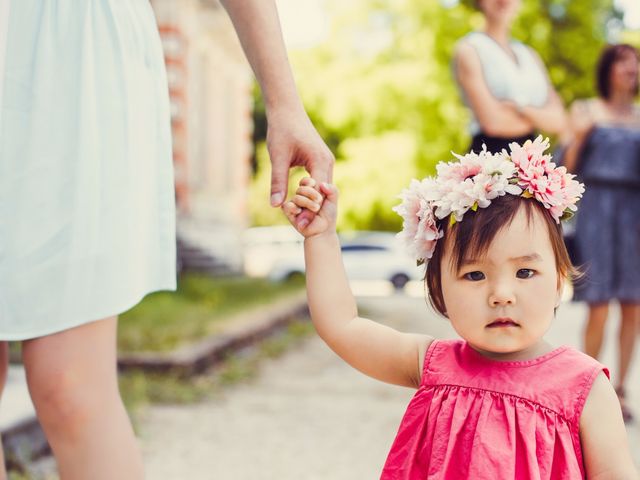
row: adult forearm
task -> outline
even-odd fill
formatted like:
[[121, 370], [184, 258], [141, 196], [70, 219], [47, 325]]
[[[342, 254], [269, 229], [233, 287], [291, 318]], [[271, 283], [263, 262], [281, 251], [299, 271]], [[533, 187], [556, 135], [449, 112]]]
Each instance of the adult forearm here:
[[585, 139], [582, 135], [571, 140], [567, 145], [565, 151], [563, 155], [563, 164], [569, 172], [576, 173], [577, 168], [579, 161], [578, 157]]
[[351, 291], [341, 258], [339, 240], [335, 232], [307, 238], [304, 243], [305, 251], [307, 291], [310, 313], [318, 334], [331, 346], [331, 336], [338, 332], [357, 316], [357, 306]]
[[265, 100], [267, 113], [281, 107], [289, 111], [303, 108], [298, 95], [283, 39], [276, 6], [274, 0], [221, 0], [233, 23], [247, 58], [255, 74]]
[[518, 113], [510, 102], [501, 102], [498, 106], [490, 112], [485, 115], [478, 115], [481, 130], [488, 135], [498, 137], [516, 137], [525, 135], [530, 133], [534, 130], [534, 126], [531, 121]]
[[536, 129], [552, 134], [561, 134], [567, 129], [567, 118], [564, 110], [561, 105], [548, 105], [550, 106], [538, 107], [526, 106], [521, 109], [522, 115], [529, 119]]

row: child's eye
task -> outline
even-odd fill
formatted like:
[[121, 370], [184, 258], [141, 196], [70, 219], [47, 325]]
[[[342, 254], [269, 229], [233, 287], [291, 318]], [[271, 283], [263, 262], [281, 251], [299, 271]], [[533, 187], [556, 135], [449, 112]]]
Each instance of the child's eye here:
[[483, 273], [479, 271], [472, 271], [474, 272], [469, 272], [463, 275], [463, 279], [464, 278], [471, 281], [476, 281], [483, 280], [485, 277]]
[[526, 279], [530, 278], [535, 274], [534, 270], [530, 269], [519, 269], [516, 275], [518, 279], [519, 278], [522, 279]]

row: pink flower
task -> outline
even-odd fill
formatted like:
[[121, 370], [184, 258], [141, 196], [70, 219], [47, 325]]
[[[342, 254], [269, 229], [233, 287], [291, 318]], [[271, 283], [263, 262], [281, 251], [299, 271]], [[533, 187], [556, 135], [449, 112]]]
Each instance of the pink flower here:
[[576, 175], [568, 174], [565, 167], [558, 167], [553, 173], [554, 178], [562, 197], [561, 201], [558, 204], [551, 206], [550, 211], [558, 224], [563, 216], [572, 216], [577, 209], [576, 203], [581, 198], [584, 191], [584, 185], [574, 179]]
[[[472, 152], [464, 156], [454, 155], [460, 160], [458, 169], [455, 169], [456, 163], [440, 164], [438, 170], [439, 174], [436, 180], [440, 192], [431, 197], [436, 208], [435, 214], [437, 218], [442, 219], [450, 215], [457, 221], [462, 221], [464, 214], [471, 208], [485, 208], [489, 206], [492, 200], [507, 193], [520, 194], [523, 189], [509, 183], [509, 179], [513, 177], [517, 169], [506, 153], [491, 154], [484, 145], [482, 150], [478, 155]], [[462, 172], [472, 174], [468, 176], [460, 174]]]
[[420, 219], [415, 237], [410, 249], [410, 252], [419, 260], [426, 260], [431, 258], [435, 249], [437, 240], [443, 236], [443, 232], [438, 229], [432, 206], [429, 202], [424, 202], [423, 207], [419, 215]]
[[440, 162], [437, 166], [437, 178], [443, 182], [451, 181], [458, 182], [462, 182], [469, 178], [478, 174], [482, 169], [482, 162], [480, 157], [472, 152], [463, 157], [457, 156], [460, 161], [456, 162]]
[[508, 194], [532, 197], [543, 204], [557, 222], [570, 216], [577, 210], [576, 204], [584, 192], [584, 186], [575, 180], [575, 176], [567, 173], [565, 167], [557, 167], [551, 160], [551, 155], [545, 154], [550, 142], [540, 136], [533, 141], [527, 141], [522, 146], [515, 143], [510, 144], [510, 154], [505, 150], [496, 154], [488, 152], [485, 145], [479, 154], [471, 152], [463, 156], [452, 154], [460, 161], [437, 164], [437, 178], [427, 178], [421, 181], [412, 180], [409, 189], [404, 190], [400, 196], [402, 203], [392, 209], [403, 217], [403, 229], [399, 235], [415, 258], [422, 261], [431, 258], [437, 242], [444, 234], [438, 227], [438, 221], [449, 217], [453, 221], [461, 222], [468, 209], [487, 208], [495, 198]]
[[404, 190], [399, 196], [402, 200], [401, 204], [391, 209], [399, 214], [403, 219], [403, 229], [400, 233], [402, 238], [406, 241], [411, 242], [418, 230], [419, 214], [422, 208], [422, 197], [420, 193], [420, 188], [421, 182], [412, 178], [409, 188]]
[[553, 172], [549, 175], [545, 175], [538, 177], [526, 182], [520, 180], [519, 185], [521, 186], [531, 194], [547, 208], [552, 206], [561, 204], [563, 201], [563, 196], [562, 187], [558, 175]]
[[543, 204], [550, 212], [557, 223], [565, 213], [577, 210], [575, 205], [584, 191], [584, 186], [575, 180], [574, 176], [567, 173], [565, 167], [557, 167], [551, 160], [551, 156], [543, 153], [549, 145], [547, 139], [543, 140], [540, 136], [533, 142], [527, 141], [522, 147], [515, 143], [509, 144], [512, 152], [511, 157], [518, 170], [518, 185]]
[[442, 232], [438, 230], [433, 211], [433, 203], [426, 198], [426, 194], [435, 190], [435, 180], [426, 178], [422, 181], [412, 180], [408, 189], [404, 190], [400, 196], [402, 203], [393, 208], [403, 219], [403, 229], [398, 235], [415, 258], [422, 260], [431, 258], [437, 240], [442, 237]]
[[511, 153], [510, 154], [511, 159], [515, 165], [523, 169], [527, 169], [531, 163], [546, 168], [551, 159], [550, 155], [544, 153], [549, 147], [549, 142], [548, 138], [544, 139], [540, 134], [534, 141], [528, 140], [522, 145], [513, 142], [509, 145]]

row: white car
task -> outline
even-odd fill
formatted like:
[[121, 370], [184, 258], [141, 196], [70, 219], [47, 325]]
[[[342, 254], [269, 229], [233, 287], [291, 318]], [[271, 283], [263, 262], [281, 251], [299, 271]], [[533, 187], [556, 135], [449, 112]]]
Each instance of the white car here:
[[[424, 277], [424, 266], [418, 267], [415, 261], [405, 251], [398, 241], [393, 233], [383, 232], [354, 232], [353, 234], [341, 236], [342, 254], [346, 272], [349, 280], [385, 280], [391, 282], [395, 289], [402, 289], [409, 281], [416, 280], [421, 281]], [[292, 253], [289, 258], [282, 258], [275, 262], [268, 276], [271, 280], [282, 281], [297, 276], [304, 275], [304, 256]]]
[[250, 277], [269, 277], [276, 266], [282, 263], [304, 264], [303, 237], [292, 226], [284, 225], [280, 226], [253, 227], [246, 230], [243, 235], [243, 261], [245, 274]]

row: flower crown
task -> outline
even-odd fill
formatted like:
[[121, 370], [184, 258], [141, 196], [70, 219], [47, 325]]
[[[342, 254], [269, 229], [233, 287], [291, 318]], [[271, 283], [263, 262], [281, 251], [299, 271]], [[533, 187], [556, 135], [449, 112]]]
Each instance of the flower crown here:
[[576, 204], [584, 192], [584, 185], [574, 179], [575, 175], [568, 174], [565, 167], [557, 167], [551, 160], [551, 155], [543, 153], [549, 148], [549, 140], [538, 136], [534, 141], [528, 140], [522, 145], [514, 142], [509, 145], [510, 150], [493, 154], [487, 151], [485, 144], [478, 154], [471, 152], [462, 156], [452, 153], [460, 162], [438, 162], [436, 177], [428, 177], [420, 181], [412, 179], [409, 188], [401, 192], [402, 203], [392, 209], [403, 217], [403, 230], [398, 234], [420, 265], [432, 257], [437, 242], [443, 235], [439, 221], [449, 216], [450, 225], [461, 222], [466, 211], [489, 207], [492, 200], [507, 193], [528, 198], [534, 198], [543, 204], [557, 223], [571, 217], [577, 209]]

